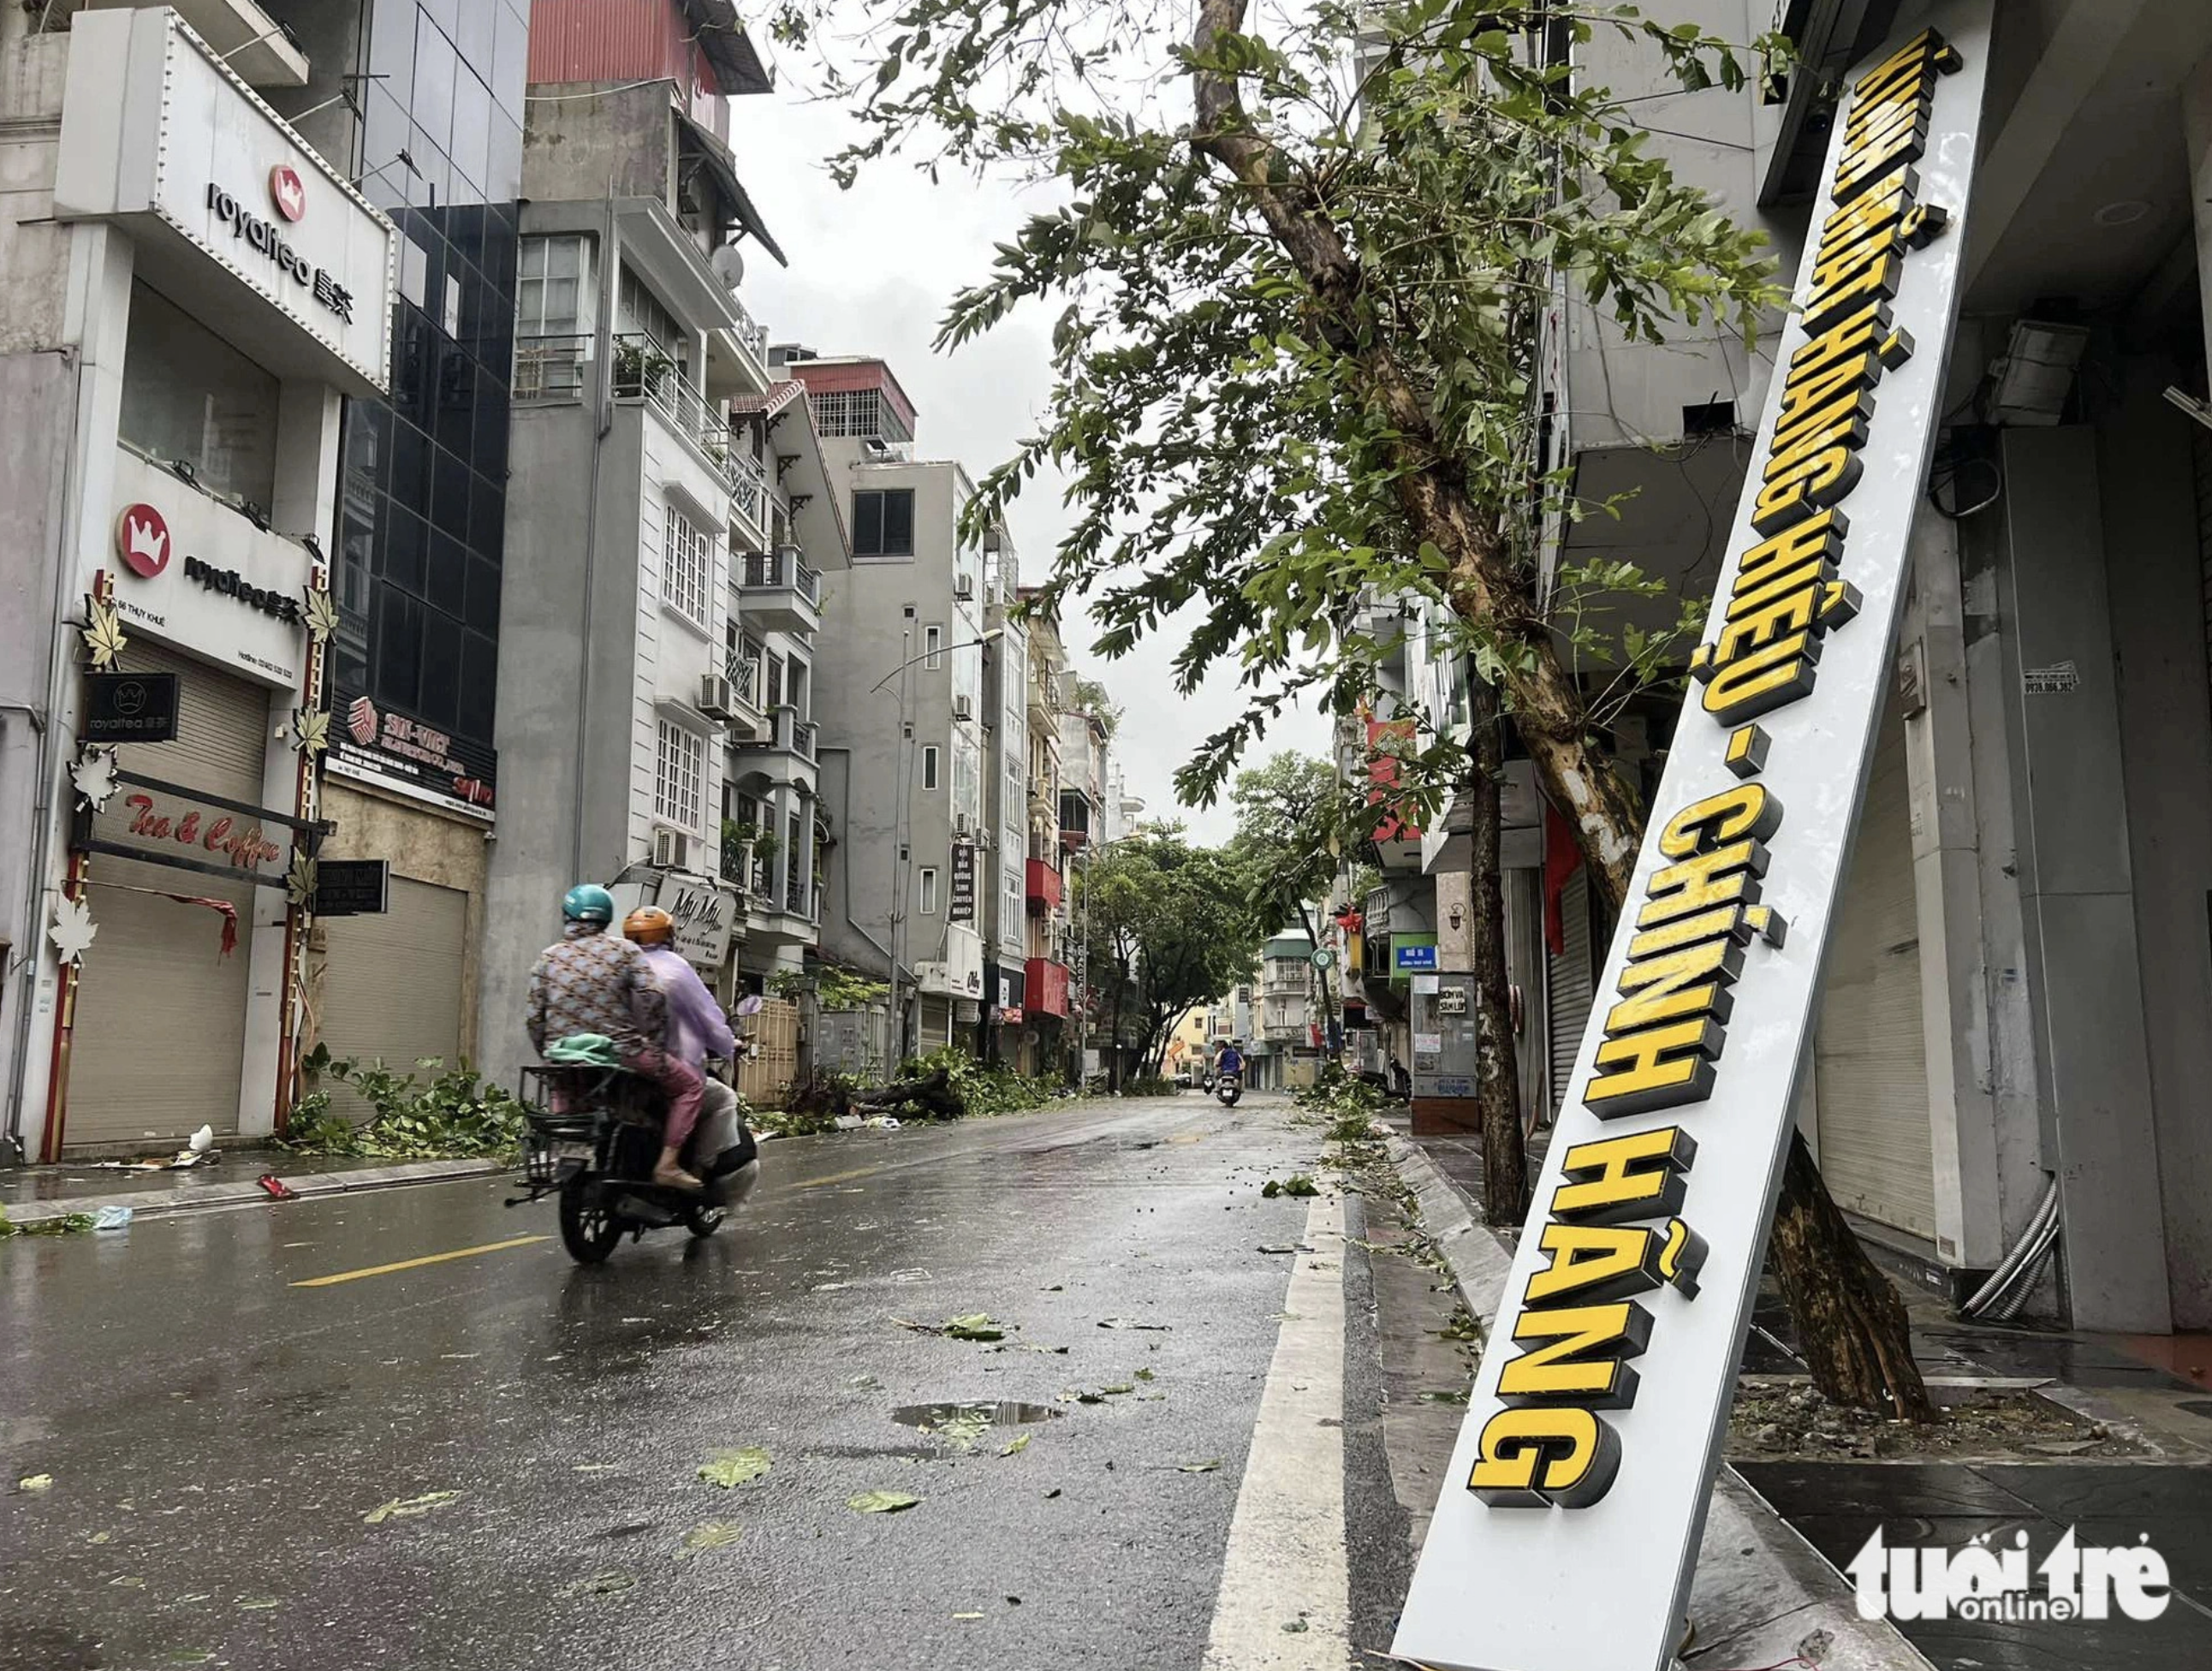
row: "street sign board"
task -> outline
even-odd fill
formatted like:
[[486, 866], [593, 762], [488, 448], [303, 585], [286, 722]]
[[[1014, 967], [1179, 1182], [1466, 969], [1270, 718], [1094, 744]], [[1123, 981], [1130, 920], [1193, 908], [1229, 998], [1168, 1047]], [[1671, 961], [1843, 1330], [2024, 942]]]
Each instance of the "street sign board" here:
[[1318, 948], [1310, 955], [1310, 961], [1313, 967], [1325, 971], [1332, 967], [1334, 962], [1334, 952], [1328, 948]]
[[1613, 945], [1593, 1011], [1392, 1649], [1394, 1657], [1449, 1671], [1657, 1671], [1676, 1648], [1788, 1138], [1825, 943], [1863, 790], [1916, 512], [1942, 406], [1983, 97], [1991, 0], [1944, 0], [1927, 29], [1893, 43], [1845, 80], [1814, 221], [1718, 593]]
[[314, 914], [322, 917], [382, 914], [388, 911], [389, 865], [388, 860], [324, 859], [317, 862]]
[[952, 922], [972, 922], [975, 916], [975, 848], [971, 842], [957, 842], [951, 847], [947, 920]]
[[91, 743], [157, 743], [174, 740], [177, 732], [180, 678], [174, 673], [93, 673], [86, 676], [87, 708], [83, 736]]

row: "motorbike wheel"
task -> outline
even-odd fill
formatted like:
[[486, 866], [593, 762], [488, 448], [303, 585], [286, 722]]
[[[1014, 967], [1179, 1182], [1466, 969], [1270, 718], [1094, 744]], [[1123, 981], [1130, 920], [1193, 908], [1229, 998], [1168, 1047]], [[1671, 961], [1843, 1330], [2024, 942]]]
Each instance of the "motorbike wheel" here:
[[570, 1178], [561, 1189], [558, 1204], [558, 1219], [562, 1243], [576, 1263], [589, 1265], [605, 1262], [623, 1235], [623, 1228], [604, 1198], [586, 1200], [591, 1185], [581, 1176]]
[[693, 1237], [703, 1239], [714, 1234], [726, 1218], [726, 1211], [699, 1209], [693, 1212], [685, 1221], [686, 1227]]

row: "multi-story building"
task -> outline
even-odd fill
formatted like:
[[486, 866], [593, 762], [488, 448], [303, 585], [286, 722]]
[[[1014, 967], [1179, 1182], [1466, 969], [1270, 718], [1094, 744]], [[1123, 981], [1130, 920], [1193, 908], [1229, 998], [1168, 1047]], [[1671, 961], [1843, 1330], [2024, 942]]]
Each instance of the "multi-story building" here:
[[987, 564], [984, 705], [988, 719], [985, 732], [986, 840], [979, 855], [985, 916], [985, 1000], [977, 1053], [985, 1059], [1014, 1065], [1023, 1060], [1027, 990], [1028, 925], [1027, 876], [1030, 735], [1028, 715], [1030, 652], [1029, 627], [1018, 616], [1018, 566], [1010, 542], [1002, 540]]
[[501, 786], [495, 734], [519, 207], [530, 7], [520, 0], [446, 7], [409, 0], [293, 0], [270, 9], [307, 55], [307, 82], [269, 96], [398, 228], [389, 385], [380, 395], [347, 402], [336, 582], [340, 619], [331, 656], [325, 859], [386, 861], [391, 877], [382, 913], [325, 918], [313, 932], [307, 969], [318, 1038], [337, 1055], [406, 1063], [478, 1054], [477, 967]]
[[0, 1078], [9, 1151], [38, 1155], [167, 1148], [204, 1122], [222, 1138], [265, 1135], [289, 1114], [319, 1000], [309, 976], [319, 854], [362, 839], [358, 811], [325, 797], [331, 675], [347, 665], [332, 637], [342, 541], [340, 456], [343, 402], [426, 398], [394, 379], [392, 288], [409, 241], [354, 183], [355, 157], [323, 155], [273, 107], [325, 71], [250, 0], [155, 9], [8, 7], [0, 15], [0, 121], [9, 134], [8, 191], [0, 199], [0, 388], [11, 434], [0, 476]]
[[768, 84], [741, 33], [691, 27], [710, 9], [665, 0], [653, 28], [545, 31], [533, 52], [519, 258], [498, 743], [512, 769], [491, 872], [483, 960], [487, 1062], [505, 1067], [520, 1057], [523, 987], [534, 952], [557, 932], [560, 895], [575, 880], [610, 882], [624, 905], [654, 898], [678, 915], [683, 950], [711, 976], [722, 975], [738, 933], [811, 932], [814, 744], [804, 661], [768, 653], [766, 633], [809, 634], [818, 606], [816, 570], [842, 556], [833, 507], [794, 522], [789, 494], [822, 478], [820, 457], [800, 430], [773, 427], [765, 336], [737, 298], [746, 249], [781, 255], [752, 207], [726, 147], [727, 98]]
[[888, 366], [875, 358], [825, 358], [798, 347], [778, 350], [792, 377], [805, 386], [829, 462], [830, 489], [849, 508], [852, 574], [824, 602], [817, 710], [841, 743], [824, 760], [824, 806], [837, 837], [827, 870], [822, 941], [824, 953], [899, 987], [904, 1046], [917, 1052], [975, 1038], [988, 1000], [986, 923], [978, 893], [988, 882], [978, 863], [988, 831], [984, 647], [1006, 642], [1006, 622], [991, 613], [1012, 599], [1012, 560], [1000, 532], [971, 541], [961, 524], [975, 488], [959, 463], [915, 456], [915, 410]]
[[1042, 607], [1036, 593], [1025, 592], [1022, 600], [1031, 606], [1028, 619], [1029, 668], [1025, 689], [1025, 720], [1028, 729], [1026, 801], [1024, 827], [1024, 972], [1022, 1036], [1016, 1057], [1026, 1072], [1047, 1074], [1065, 1066], [1070, 1002], [1073, 930], [1066, 874], [1070, 848], [1062, 840], [1060, 811], [1062, 793], [1061, 712], [1068, 703], [1073, 678], [1055, 615]]
[[[2212, 411], [2204, 407], [2212, 278], [2212, 10], [2182, 0], [2114, 9], [2085, 3], [1950, 8], [1989, 78], [1980, 112], [1972, 183], [1945, 204], [1960, 277], [1954, 348], [1927, 406], [1938, 420], [1932, 477], [1907, 482], [1903, 453], [1858, 491], [1907, 493], [1911, 525], [1905, 602], [1829, 941], [1799, 1117], [1832, 1192], [1868, 1237], [1890, 1244], [1954, 1296], [1972, 1292], [2039, 1222], [2056, 1221], [2056, 1257], [2027, 1309], [2087, 1328], [2149, 1334], [2212, 1326], [2212, 975], [2205, 902], [2212, 898], [2212, 704], [2203, 600], [2212, 562]], [[1780, 323], [1754, 349], [1712, 324], [1657, 347], [1633, 344], [1564, 286], [1548, 376], [1554, 467], [1571, 464], [1580, 492], [1626, 507], [1562, 531], [1567, 557], [1620, 556], [1705, 592], [1731, 551], [1731, 518], [1769, 389]], [[1790, 272], [1817, 213], [1826, 150], [1850, 68], [1931, 20], [1929, 6], [1781, 8], [1803, 57], [1779, 98], [1674, 91], [1660, 66], [1602, 39], [1587, 46], [1587, 74], [1638, 103], [1657, 151], [1774, 240]], [[1575, 905], [1572, 844], [1553, 844], [1545, 888], [1569, 919], [1558, 988], [1582, 992], [1604, 949], [1607, 924]], [[1614, 732], [1632, 772], [1670, 743], [1673, 714], [1651, 708]], [[1929, 270], [1905, 263], [1899, 301]]]

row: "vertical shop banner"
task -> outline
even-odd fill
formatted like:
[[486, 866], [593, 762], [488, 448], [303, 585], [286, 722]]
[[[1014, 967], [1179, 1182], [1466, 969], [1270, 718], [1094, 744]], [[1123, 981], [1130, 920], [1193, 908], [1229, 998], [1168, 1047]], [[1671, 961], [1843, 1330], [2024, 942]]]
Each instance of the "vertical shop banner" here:
[[973, 843], [955, 843], [951, 848], [948, 921], [953, 922], [973, 922], [975, 917], [975, 848]]
[[1845, 79], [1795, 298], [1709, 626], [1594, 1010], [1391, 1652], [1398, 1658], [1447, 1671], [1658, 1671], [1676, 1649], [1788, 1139], [1825, 944], [1862, 798], [1901, 595], [1910, 530], [1928, 471], [1956, 307], [1990, 31], [1990, 0], [1954, 0], [1934, 9], [1934, 26], [1891, 44]]

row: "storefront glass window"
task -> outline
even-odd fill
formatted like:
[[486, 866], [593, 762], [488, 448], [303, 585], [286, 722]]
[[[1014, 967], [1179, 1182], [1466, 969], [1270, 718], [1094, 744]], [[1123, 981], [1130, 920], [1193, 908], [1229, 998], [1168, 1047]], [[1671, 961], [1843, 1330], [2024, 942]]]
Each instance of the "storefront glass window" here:
[[123, 381], [120, 435], [128, 445], [164, 463], [188, 463], [203, 486], [269, 508], [273, 501], [279, 380], [142, 282], [134, 281]]

